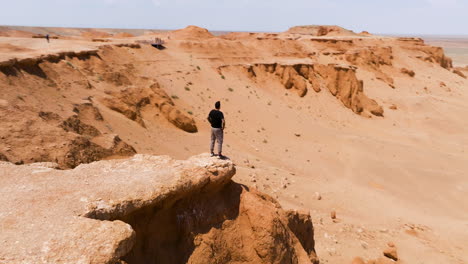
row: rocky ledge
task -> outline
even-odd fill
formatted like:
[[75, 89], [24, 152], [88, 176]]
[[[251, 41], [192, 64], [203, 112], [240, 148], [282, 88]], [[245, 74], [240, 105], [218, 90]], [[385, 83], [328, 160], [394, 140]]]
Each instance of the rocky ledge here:
[[204, 154], [182, 161], [177, 161], [165, 156], [136, 155], [131, 159], [103, 161], [79, 166], [72, 170], [57, 170], [54, 163], [42, 163], [18, 166], [5, 162], [0, 162], [0, 184], [2, 209], [0, 213], [0, 263], [252, 263], [318, 263], [314, 250], [313, 229], [310, 215], [291, 211], [285, 213], [274, 199], [231, 181], [235, 173], [235, 166], [231, 161], [212, 158]]

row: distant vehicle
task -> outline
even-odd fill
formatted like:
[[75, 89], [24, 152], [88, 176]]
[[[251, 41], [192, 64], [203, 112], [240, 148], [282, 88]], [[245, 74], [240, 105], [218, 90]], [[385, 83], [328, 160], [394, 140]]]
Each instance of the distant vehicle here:
[[164, 40], [163, 40], [160, 38], [155, 38], [154, 42], [150, 44], [154, 47], [161, 50], [164, 49], [165, 49], [164, 44], [165, 44]]

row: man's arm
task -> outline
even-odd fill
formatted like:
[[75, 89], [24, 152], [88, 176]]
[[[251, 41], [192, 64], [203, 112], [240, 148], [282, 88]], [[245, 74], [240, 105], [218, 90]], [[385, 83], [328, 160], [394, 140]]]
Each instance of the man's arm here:
[[222, 124], [223, 125], [221, 126], [223, 131], [225, 128], [225, 120], [224, 115], [221, 111]]
[[212, 120], [211, 119], [211, 111], [210, 113], [207, 118], [207, 119], [211, 125]]

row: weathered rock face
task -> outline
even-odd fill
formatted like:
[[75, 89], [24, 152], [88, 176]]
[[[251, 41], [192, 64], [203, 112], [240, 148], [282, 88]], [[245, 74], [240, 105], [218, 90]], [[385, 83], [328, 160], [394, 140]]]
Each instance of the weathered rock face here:
[[376, 101], [367, 97], [363, 91], [363, 82], [358, 80], [355, 72], [355, 68], [335, 65], [319, 65], [318, 70], [319, 74], [326, 80], [329, 91], [342, 102], [345, 106], [349, 108], [355, 113], [360, 114], [364, 112], [369, 112], [374, 115], [379, 116], [383, 116], [383, 108], [378, 105]]
[[452, 59], [446, 56], [445, 55], [443, 48], [439, 47], [431, 46], [424, 45], [424, 40], [417, 38], [399, 38], [398, 40], [403, 43], [402, 47], [409, 50], [415, 51], [421, 53], [417, 58], [425, 61], [431, 63], [435, 63], [446, 69], [451, 69], [453, 66]]
[[309, 255], [310, 260], [315, 264], [319, 263], [315, 250], [314, 230], [311, 217], [309, 213], [305, 212], [300, 212], [293, 210], [287, 211], [288, 222], [288, 226], [298, 239], [303, 247]]
[[136, 122], [145, 128], [146, 126], [143, 120], [141, 112], [142, 109], [147, 106], [157, 109], [166, 117], [166, 119], [177, 127], [189, 133], [196, 133], [198, 130], [195, 121], [179, 110], [168, 95], [161, 89], [156, 82], [147, 88], [128, 88], [118, 91], [109, 91], [108, 93], [111, 97], [104, 98], [103, 102], [107, 107], [124, 115], [131, 120]]
[[103, 103], [112, 110], [121, 113], [129, 119], [134, 121], [141, 125], [142, 127], [146, 127], [141, 115], [141, 109], [150, 103], [149, 95], [145, 89], [140, 88], [138, 89], [125, 89], [118, 91], [107, 92], [113, 97], [105, 98], [103, 99]]
[[168, 95], [160, 88], [158, 84], [156, 84], [150, 87], [156, 95], [150, 98], [154, 101], [154, 105], [159, 108], [159, 109], [166, 118], [166, 119], [177, 127], [185, 131], [191, 133], [195, 133], [199, 131], [194, 120], [183, 113], [176, 107], [174, 103]]
[[101, 133], [94, 127], [90, 125], [88, 125], [82, 122], [77, 115], [74, 115], [63, 121], [61, 125], [60, 125], [65, 131], [70, 132], [74, 132], [74, 133], [86, 136], [93, 137], [101, 135]]
[[384, 65], [391, 66], [393, 62], [393, 51], [391, 47], [370, 47], [370, 48], [354, 50], [347, 53], [346, 56], [347, 61], [351, 62], [355, 65], [360, 65], [364, 66], [367, 65], [372, 67], [377, 68]]
[[309, 86], [316, 92], [320, 92], [324, 88], [328, 88], [332, 95], [341, 101], [345, 107], [350, 109], [357, 114], [370, 113], [376, 116], [382, 116], [384, 112], [383, 108], [374, 100], [367, 97], [364, 93], [363, 86], [363, 82], [357, 79], [356, 74], [356, 68], [352, 66], [348, 66], [333, 64], [324, 65], [322, 64], [302, 64], [284, 65], [273, 63], [275, 64], [259, 64], [236, 66], [230, 66], [220, 67], [220, 70], [227, 67], [244, 67], [249, 77], [254, 79], [261, 74], [275, 74], [286, 89], [295, 90], [300, 97], [306, 96]]
[[427, 55], [428, 56], [423, 59], [430, 62], [434, 62], [438, 64], [442, 67], [446, 69], [449, 69], [453, 67], [452, 60], [452, 59], [446, 56], [445, 56], [443, 48], [439, 47], [425, 46], [424, 51]]
[[0, 197], [0, 201], [6, 210], [0, 217], [0, 223], [3, 228], [0, 234], [0, 259], [8, 263], [22, 263], [42, 261], [48, 263], [254, 263], [317, 263], [314, 247], [313, 228], [310, 215], [283, 211], [278, 203], [268, 196], [230, 181], [236, 170], [232, 163], [203, 155], [191, 158], [186, 161], [176, 161], [166, 157], [137, 155], [127, 160], [102, 161], [79, 166], [73, 170], [61, 171], [53, 169], [54, 165], [36, 164], [18, 166], [0, 161], [0, 181], [2, 190], [8, 191], [9, 195]]
[[0, 107], [0, 120], [4, 126], [0, 131], [0, 136], [4, 139], [0, 142], [0, 146], [7, 145], [16, 147], [6, 147], [3, 160], [7, 160], [17, 164], [40, 162], [57, 162], [61, 168], [73, 168], [81, 164], [100, 160], [112, 156], [130, 156], [136, 153], [135, 149], [124, 141], [117, 135], [110, 134], [104, 135], [94, 126], [87, 123], [92, 118], [97, 125], [103, 121], [100, 112], [90, 103], [81, 105], [76, 105], [74, 110], [75, 114], [65, 119], [53, 112], [38, 112], [31, 111], [31, 107], [24, 106], [10, 107]]
[[386, 83], [394, 89], [394, 82], [393, 78], [382, 69], [385, 66], [392, 66], [393, 62], [393, 49], [390, 47], [369, 47], [369, 48], [353, 50], [346, 52], [346, 60], [354, 66], [365, 69], [374, 73], [376, 78]]

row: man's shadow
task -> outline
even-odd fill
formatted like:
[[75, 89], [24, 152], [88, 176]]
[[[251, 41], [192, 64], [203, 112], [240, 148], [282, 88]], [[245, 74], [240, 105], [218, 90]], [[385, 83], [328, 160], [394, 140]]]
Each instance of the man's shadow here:
[[231, 160], [228, 156], [222, 155], [224, 156], [220, 156], [216, 154], [215, 155], [211, 157], [216, 158], [223, 160]]
[[167, 48], [161, 44], [151, 44], [153, 47], [159, 50], [163, 50]]

